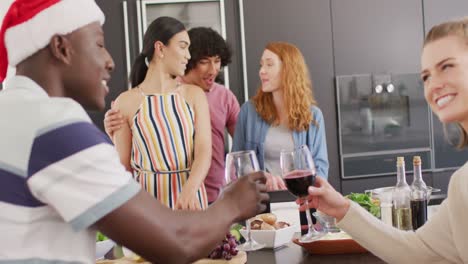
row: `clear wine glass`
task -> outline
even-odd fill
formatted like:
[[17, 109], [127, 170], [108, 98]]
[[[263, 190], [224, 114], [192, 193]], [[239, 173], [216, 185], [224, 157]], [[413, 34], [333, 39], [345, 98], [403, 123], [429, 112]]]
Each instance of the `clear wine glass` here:
[[[310, 151], [306, 145], [304, 145], [292, 150], [282, 150], [280, 154], [280, 164], [282, 172], [282, 177], [284, 180], [288, 191], [297, 197], [303, 200], [305, 204], [308, 208], [308, 201], [306, 198], [308, 194], [308, 187], [315, 183], [316, 169]], [[312, 242], [317, 240], [325, 235], [325, 233], [317, 231], [314, 227], [309, 209], [307, 208], [306, 213], [308, 228], [308, 233], [302, 236], [299, 240], [299, 242], [304, 243]]]
[[[226, 185], [233, 181], [237, 180], [239, 178], [247, 175], [252, 173], [260, 171], [260, 169], [256, 155], [253, 151], [239, 151], [237, 152], [232, 152], [227, 154], [226, 158], [225, 181]], [[246, 242], [238, 246], [238, 250], [249, 251], [254, 251], [265, 247], [265, 245], [257, 242], [251, 238], [251, 226], [249, 218], [246, 222], [247, 234]]]

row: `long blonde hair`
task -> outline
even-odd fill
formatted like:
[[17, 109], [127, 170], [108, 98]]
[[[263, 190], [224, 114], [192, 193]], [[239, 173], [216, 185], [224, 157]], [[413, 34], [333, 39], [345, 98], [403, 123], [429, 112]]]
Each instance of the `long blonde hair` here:
[[[427, 34], [424, 41], [424, 46], [436, 40], [449, 36], [457, 36], [462, 37], [465, 41], [465, 43], [468, 47], [468, 17], [464, 17], [464, 18], [456, 20], [445, 22], [435, 26], [431, 28], [431, 29]], [[457, 124], [460, 134], [460, 138], [457, 147], [461, 149], [462, 148], [468, 145], [468, 134], [458, 122]], [[444, 132], [447, 137], [447, 128], [444, 123]]]
[[[282, 62], [280, 88], [283, 92], [283, 96], [288, 116], [288, 128], [297, 131], [303, 131], [308, 129], [311, 123], [317, 125], [310, 110], [310, 106], [315, 106], [316, 102], [313, 95], [311, 78], [310, 80], [308, 69], [303, 56], [299, 49], [294, 45], [284, 42], [271, 42], [266, 45], [266, 49], [276, 54]], [[274, 105], [272, 93], [264, 93], [260, 86], [257, 93], [253, 98], [253, 102], [257, 112], [266, 122], [272, 125], [279, 125], [279, 119], [278, 111]]]

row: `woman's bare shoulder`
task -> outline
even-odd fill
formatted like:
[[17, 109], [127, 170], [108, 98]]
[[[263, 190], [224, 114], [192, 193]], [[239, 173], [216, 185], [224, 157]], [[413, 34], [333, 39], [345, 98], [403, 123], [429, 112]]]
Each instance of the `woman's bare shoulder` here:
[[140, 92], [136, 89], [133, 89], [133, 88], [123, 92], [116, 98], [115, 102], [119, 104], [125, 104], [131, 102], [133, 102], [135, 98], [141, 98], [142, 96]]
[[198, 86], [191, 84], [181, 84], [180, 87], [181, 90], [187, 93], [189, 93], [195, 95], [200, 94], [204, 94], [203, 89]]
[[194, 105], [199, 102], [200, 98], [206, 98], [206, 96], [203, 90], [198, 86], [190, 84], [184, 84], [179, 87], [181, 95], [191, 104]]
[[131, 114], [135, 111], [135, 107], [137, 107], [140, 105], [142, 98], [142, 94], [136, 89], [131, 89], [122, 93], [117, 97], [115, 101], [114, 106], [116, 109], [120, 109], [124, 114], [127, 113]]

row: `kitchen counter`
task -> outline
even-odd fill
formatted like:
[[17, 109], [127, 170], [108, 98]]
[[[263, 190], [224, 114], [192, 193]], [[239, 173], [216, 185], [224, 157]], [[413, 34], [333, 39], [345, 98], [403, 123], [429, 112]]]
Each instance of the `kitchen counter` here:
[[290, 264], [323, 263], [350, 263], [348, 264], [357, 263], [361, 264], [372, 263], [386, 263], [370, 253], [360, 254], [348, 254], [326, 255], [316, 255], [310, 254], [301, 247], [293, 243], [290, 243], [286, 246], [275, 250], [269, 249], [265, 249], [252, 252], [248, 252], [247, 264], [252, 264]]
[[[293, 264], [322, 263], [326, 264], [329, 263], [365, 264], [376, 263], [386, 263], [370, 253], [345, 254], [327, 255], [316, 255], [310, 254], [301, 247], [291, 242], [285, 246], [282, 247], [275, 250], [271, 249], [263, 249], [247, 253], [247, 264]], [[149, 264], [149, 262], [136, 262], [129, 258], [119, 258], [121, 259], [109, 260], [100, 260], [95, 263], [102, 264]]]

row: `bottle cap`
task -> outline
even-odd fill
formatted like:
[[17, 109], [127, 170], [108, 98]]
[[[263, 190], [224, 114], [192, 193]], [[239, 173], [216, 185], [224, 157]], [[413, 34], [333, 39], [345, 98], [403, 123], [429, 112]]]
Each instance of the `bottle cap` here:
[[413, 165], [421, 165], [421, 157], [419, 156], [414, 156], [413, 159]]
[[397, 158], [397, 166], [404, 165], [404, 157], [400, 157], [402, 156], [398, 157]]

